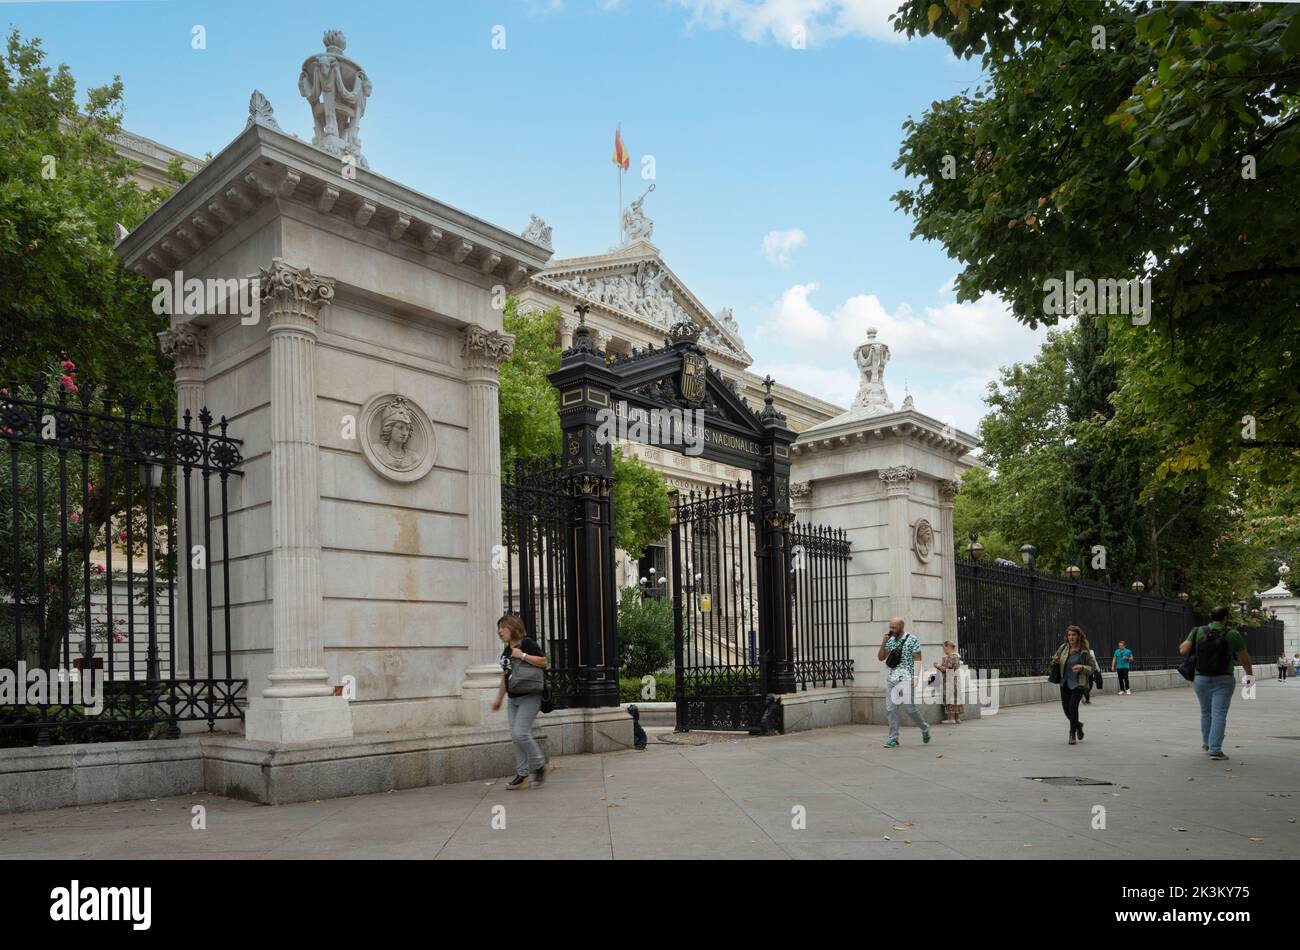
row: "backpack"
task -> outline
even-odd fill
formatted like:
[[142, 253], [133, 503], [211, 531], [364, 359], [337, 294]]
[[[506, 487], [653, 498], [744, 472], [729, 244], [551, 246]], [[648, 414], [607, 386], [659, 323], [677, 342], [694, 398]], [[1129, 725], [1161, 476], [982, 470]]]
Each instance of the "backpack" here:
[[1195, 673], [1205, 676], [1217, 676], [1231, 673], [1231, 661], [1227, 635], [1227, 631], [1203, 627], [1195, 642]]

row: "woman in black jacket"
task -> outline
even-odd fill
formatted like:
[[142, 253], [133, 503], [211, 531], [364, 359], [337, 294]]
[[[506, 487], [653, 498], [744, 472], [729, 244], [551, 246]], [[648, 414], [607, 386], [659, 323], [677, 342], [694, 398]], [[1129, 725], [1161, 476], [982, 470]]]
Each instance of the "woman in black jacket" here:
[[492, 706], [493, 711], [499, 710], [504, 697], [508, 697], [508, 724], [516, 752], [516, 775], [505, 787], [512, 790], [520, 788], [528, 781], [531, 769], [533, 786], [541, 786], [545, 780], [545, 759], [536, 741], [531, 734], [531, 727], [540, 710], [542, 699], [542, 688], [524, 693], [517, 689], [511, 691], [510, 682], [515, 663], [522, 663], [545, 670], [549, 662], [534, 639], [528, 636], [523, 623], [517, 615], [505, 614], [498, 622], [498, 636], [504, 646], [501, 658], [503, 672], [497, 698]]

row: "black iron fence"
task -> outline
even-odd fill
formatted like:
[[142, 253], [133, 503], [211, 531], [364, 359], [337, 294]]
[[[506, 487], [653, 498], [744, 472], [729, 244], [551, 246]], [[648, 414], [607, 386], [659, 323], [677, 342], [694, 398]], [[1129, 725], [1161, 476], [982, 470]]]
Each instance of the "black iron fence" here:
[[[0, 742], [49, 744], [56, 731], [73, 739], [147, 737], [162, 725], [169, 736], [179, 735], [179, 721], [239, 719], [248, 681], [234, 678], [231, 670], [227, 502], [229, 477], [241, 474], [239, 440], [229, 437], [224, 417], [216, 425], [206, 409], [177, 428], [171, 408], [136, 407], [108, 392], [60, 384], [54, 393], [43, 377], [23, 388], [14, 382], [0, 392], [0, 445], [7, 446], [7, 473], [0, 477], [0, 701]], [[221, 584], [221, 620], [214, 620], [213, 587]], [[177, 604], [177, 578], [184, 576], [185, 603]], [[206, 593], [196, 617], [195, 598], [200, 585]]]
[[557, 709], [573, 706], [578, 689], [578, 658], [575, 644], [571, 641], [567, 621], [569, 607], [566, 591], [569, 560], [565, 542], [573, 503], [565, 491], [564, 478], [557, 457], [536, 461], [516, 460], [506, 471], [502, 480], [502, 564], [505, 580], [504, 596], [507, 611], [519, 614], [526, 629], [548, 656], [547, 682]]
[[852, 661], [849, 655], [847, 592], [847, 569], [850, 559], [850, 544], [844, 531], [823, 526], [795, 524], [789, 535], [792, 570], [792, 611], [795, 639], [794, 672], [801, 689], [817, 686], [840, 686], [852, 680]]
[[[1076, 624], [1082, 628], [1106, 670], [1120, 639], [1133, 653], [1132, 669], [1172, 669], [1182, 661], [1177, 648], [1192, 628], [1208, 621], [1184, 602], [1126, 590], [1101, 583], [1064, 578], [1010, 566], [985, 563], [959, 556], [956, 565], [959, 652], [970, 667], [999, 670], [1002, 676], [1045, 675], [1049, 659], [1064, 638], [1066, 625]], [[1283, 647], [1282, 622], [1267, 620], [1235, 627], [1245, 634], [1249, 652], [1256, 658], [1275, 659]]]

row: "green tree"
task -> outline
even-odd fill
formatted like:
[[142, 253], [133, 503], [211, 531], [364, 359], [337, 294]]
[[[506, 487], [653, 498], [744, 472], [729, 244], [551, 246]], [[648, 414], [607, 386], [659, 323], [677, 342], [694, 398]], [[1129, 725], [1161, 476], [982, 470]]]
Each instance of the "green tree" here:
[[167, 326], [167, 317], [153, 314], [148, 280], [124, 269], [114, 252], [116, 222], [133, 228], [166, 196], [160, 189], [144, 193], [129, 175], [138, 166], [117, 156], [109, 137], [121, 130], [122, 84], [116, 78], [111, 85], [87, 89], [84, 111], [78, 108], [76, 84], [66, 65], [49, 68], [39, 40], [24, 41], [14, 29], [0, 58], [0, 378], [25, 380], [42, 371], [53, 358], [65, 356], [75, 362], [85, 382], [111, 385], [119, 392], [158, 405], [173, 399], [169, 362], [160, 352], [155, 334]]
[[[978, 90], [935, 103], [920, 120], [908, 120], [897, 166], [918, 182], [893, 197], [914, 219], [914, 236], [940, 241], [964, 265], [955, 282], [960, 301], [995, 293], [1028, 325], [1058, 319], [1043, 312], [1044, 283], [1069, 271], [1093, 279], [1149, 278], [1153, 290], [1150, 326], [1115, 318], [1112, 334], [1124, 350], [1152, 358], [1151, 373], [1122, 385], [1118, 399], [1138, 398], [1155, 433], [1156, 477], [1194, 487], [1205, 478], [1227, 485], [1240, 473], [1276, 484], [1294, 481], [1300, 468], [1300, 379], [1296, 361], [1300, 354], [1300, 230], [1300, 178], [1295, 172], [1300, 150], [1300, 10], [1295, 4], [1151, 3], [1099, 4], [1082, 0], [1013, 4], [1008, 0], [908, 0], [897, 14], [897, 30], [941, 36], [961, 57], [981, 56], [987, 80]], [[1242, 438], [1243, 418], [1250, 416], [1259, 430], [1255, 439]]]

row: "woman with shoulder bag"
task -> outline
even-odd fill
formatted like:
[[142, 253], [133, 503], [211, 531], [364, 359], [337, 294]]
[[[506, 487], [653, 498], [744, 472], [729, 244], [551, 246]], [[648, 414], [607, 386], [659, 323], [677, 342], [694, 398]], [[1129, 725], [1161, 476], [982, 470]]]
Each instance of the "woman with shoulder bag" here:
[[1070, 724], [1069, 744], [1074, 744], [1084, 738], [1082, 724], [1078, 719], [1078, 707], [1083, 698], [1095, 667], [1088, 642], [1081, 628], [1076, 625], [1069, 625], [1066, 631], [1066, 640], [1058, 648], [1052, 659], [1052, 681], [1059, 681], [1062, 705]]
[[545, 759], [536, 741], [531, 734], [531, 727], [542, 706], [545, 671], [549, 662], [534, 639], [529, 637], [520, 618], [513, 614], [505, 614], [498, 622], [497, 634], [504, 646], [501, 658], [503, 673], [497, 698], [492, 706], [493, 711], [499, 710], [504, 697], [508, 697], [508, 724], [516, 752], [516, 776], [507, 785], [508, 790], [524, 787], [532, 770], [532, 784], [539, 786], [545, 782]]

